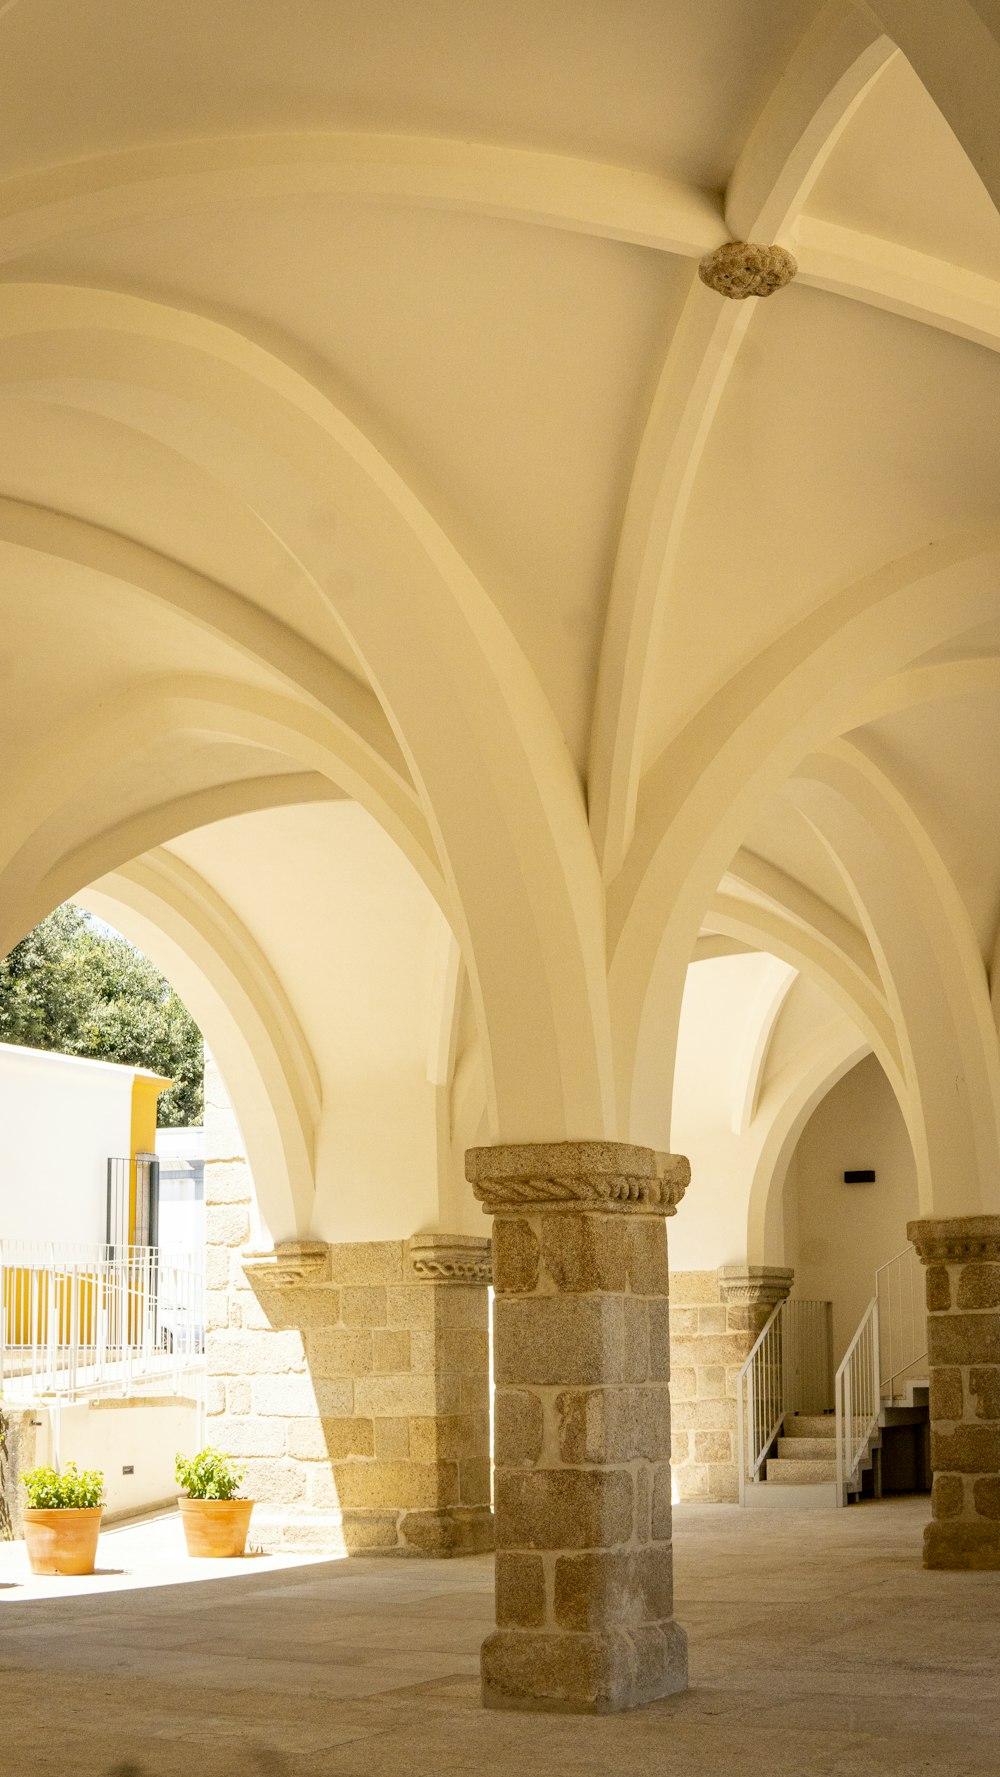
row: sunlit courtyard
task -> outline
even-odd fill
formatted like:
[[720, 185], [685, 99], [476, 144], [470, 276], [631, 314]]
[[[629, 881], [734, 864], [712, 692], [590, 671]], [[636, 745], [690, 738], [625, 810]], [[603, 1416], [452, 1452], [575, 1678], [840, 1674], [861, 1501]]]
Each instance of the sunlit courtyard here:
[[432, 1777], [439, 1772], [517, 1777], [530, 1767], [554, 1777], [603, 1777], [612, 1769], [659, 1777], [877, 1777], [937, 1772], [946, 1777], [986, 1777], [995, 1771], [1000, 1719], [1000, 1595], [992, 1575], [925, 1573], [915, 1557], [926, 1501], [903, 1500], [836, 1513], [743, 1512], [727, 1507], [685, 1507], [675, 1513], [677, 1611], [691, 1642], [691, 1689], [624, 1719], [486, 1712], [479, 1708], [479, 1645], [493, 1623], [493, 1561], [487, 1556], [457, 1561], [262, 1557], [198, 1568], [183, 1557], [179, 1523], [172, 1515], [105, 1535], [93, 1581], [29, 1581], [21, 1551], [0, 1550], [0, 1575], [20, 1607], [5, 1613], [3, 1652], [4, 1770], [20, 1774], [141, 1772], [144, 1777], [367, 1777]]

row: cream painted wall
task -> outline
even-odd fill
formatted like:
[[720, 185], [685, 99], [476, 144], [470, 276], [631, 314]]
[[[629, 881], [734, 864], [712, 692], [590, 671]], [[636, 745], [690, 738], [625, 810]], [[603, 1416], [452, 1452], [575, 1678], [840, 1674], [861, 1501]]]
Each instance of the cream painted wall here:
[[747, 1008], [765, 970], [765, 958], [750, 955], [702, 962], [689, 969], [682, 1008], [673, 1101], [671, 1148], [688, 1156], [693, 1171], [690, 1187], [668, 1229], [671, 1267], [676, 1270], [698, 1270], [740, 1260], [746, 1225], [746, 1186], [740, 1167], [740, 1137], [734, 1132], [730, 1116], [734, 1084], [727, 1063], [728, 1040], [733, 1028], [734, 1006]]
[[0, 1239], [58, 1240], [62, 1242], [100, 1243], [106, 1236], [107, 1158], [129, 1155], [133, 1068], [8, 1045], [0, 1045]]
[[[175, 1501], [178, 1491], [174, 1475], [176, 1453], [193, 1453], [199, 1447], [201, 1409], [195, 1398], [151, 1395], [76, 1402], [58, 1407], [36, 1406], [33, 1417], [41, 1421], [36, 1459], [39, 1463], [75, 1461], [80, 1469], [99, 1469], [105, 1475], [105, 1521]], [[122, 1473], [127, 1466], [133, 1474]]]
[[[692, 1182], [669, 1231], [672, 1269], [697, 1270], [746, 1261], [748, 1203], [761, 1134], [760, 1115], [741, 1128], [749, 1074], [757, 1067], [766, 1075], [769, 1048], [780, 1041], [780, 1029], [794, 1002], [796, 988], [787, 996], [770, 1045], [760, 1049], [761, 1013], [782, 981], [782, 966], [764, 952], [701, 961], [689, 968], [681, 1018], [672, 1113], [671, 1146], [691, 1159]], [[813, 989], [805, 996], [813, 1023], [825, 999]]]
[[[839, 1362], [874, 1291], [874, 1270], [907, 1246], [906, 1222], [918, 1214], [916, 1172], [903, 1118], [878, 1061], [871, 1055], [852, 1069], [821, 1101], [801, 1134], [787, 1175], [784, 1195], [786, 1262], [795, 1268], [795, 1294], [805, 1298], [830, 1299], [833, 1304], [834, 1351]], [[868, 1167], [877, 1172], [874, 1185], [845, 1185], [843, 1171]]]
[[436, 1147], [436, 1106], [434, 1089], [416, 1066], [405, 1072], [372, 1072], [332, 1084], [317, 1141], [317, 1191], [314, 1237], [334, 1241], [404, 1238], [417, 1231], [439, 1226], [439, 1188]]
[[[334, 1241], [397, 1238], [440, 1225], [437, 1147], [437, 1085], [428, 1077], [435, 1022], [449, 1014], [433, 1002], [438, 983], [432, 963], [445, 923], [427, 891], [401, 852], [357, 803], [340, 801], [271, 810], [223, 822], [186, 836], [176, 849], [188, 864], [213, 880], [267, 956], [293, 1006], [318, 1076], [320, 1108], [315, 1131], [316, 1192], [310, 1233], [316, 1238]], [[239, 1098], [229, 1078], [226, 1086], [239, 1109]]]

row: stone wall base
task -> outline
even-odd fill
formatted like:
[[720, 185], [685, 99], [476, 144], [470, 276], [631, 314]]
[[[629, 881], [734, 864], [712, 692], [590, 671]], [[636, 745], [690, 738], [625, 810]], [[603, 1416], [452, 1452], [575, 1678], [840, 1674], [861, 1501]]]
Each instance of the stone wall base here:
[[494, 1547], [494, 1524], [492, 1511], [487, 1507], [458, 1507], [435, 1510], [414, 1510], [403, 1513], [399, 1523], [400, 1553], [445, 1557], [491, 1552]]
[[270, 1551], [299, 1549], [327, 1553], [334, 1558], [350, 1555], [433, 1556], [444, 1558], [490, 1552], [493, 1547], [493, 1516], [489, 1507], [451, 1508], [399, 1511], [378, 1508], [314, 1509], [260, 1505], [255, 1506], [248, 1546]]
[[603, 1714], [623, 1712], [686, 1689], [688, 1680], [687, 1635], [678, 1623], [671, 1620], [601, 1633], [546, 1632], [519, 1628], [498, 1629], [483, 1644], [481, 1658], [483, 1705], [488, 1708]]
[[33, 1409], [0, 1408], [0, 1542], [13, 1540], [23, 1536], [22, 1506], [24, 1493], [20, 1484], [22, 1473], [37, 1461], [37, 1422]]
[[980, 1571], [995, 1571], [1000, 1569], [1000, 1523], [981, 1524], [966, 1522], [932, 1521], [925, 1527], [923, 1561], [925, 1568]]

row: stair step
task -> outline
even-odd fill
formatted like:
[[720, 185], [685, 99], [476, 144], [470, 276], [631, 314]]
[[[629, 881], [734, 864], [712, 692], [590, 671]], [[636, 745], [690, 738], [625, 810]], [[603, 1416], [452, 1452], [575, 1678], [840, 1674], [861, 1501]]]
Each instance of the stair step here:
[[769, 1486], [765, 1483], [747, 1486], [745, 1502], [747, 1507], [782, 1512], [796, 1512], [810, 1508], [835, 1509], [837, 1504], [837, 1490], [835, 1481], [822, 1481], [790, 1486]]
[[817, 1482], [834, 1481], [836, 1477], [836, 1460], [799, 1460], [779, 1457], [768, 1459], [766, 1463], [766, 1479], [768, 1484], [799, 1485]]
[[819, 1438], [835, 1440], [836, 1434], [836, 1424], [834, 1414], [827, 1415], [795, 1415], [786, 1417], [783, 1427], [783, 1435], [787, 1438], [801, 1438], [814, 1439]]
[[790, 1437], [782, 1436], [777, 1439], [779, 1459], [789, 1459], [797, 1461], [816, 1460], [827, 1462], [831, 1461], [830, 1450], [831, 1439], [824, 1437]]

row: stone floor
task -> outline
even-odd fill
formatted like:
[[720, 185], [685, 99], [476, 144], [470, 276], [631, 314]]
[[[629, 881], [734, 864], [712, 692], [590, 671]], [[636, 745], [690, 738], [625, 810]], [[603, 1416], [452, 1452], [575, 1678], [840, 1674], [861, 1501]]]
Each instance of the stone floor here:
[[842, 1512], [742, 1513], [735, 1507], [684, 1507], [675, 1512], [677, 1613], [691, 1635], [690, 1692], [631, 1716], [599, 1719], [485, 1713], [478, 1707], [477, 1648], [491, 1621], [491, 1561], [249, 1561], [184, 1585], [176, 1522], [118, 1532], [103, 1539], [98, 1580], [25, 1583], [21, 1548], [0, 1549], [0, 1774], [141, 1777], [418, 1777], [464, 1772], [477, 1777], [602, 1777], [612, 1772], [633, 1777], [855, 1777], [977, 1777], [1000, 1768], [1000, 1575], [924, 1573], [918, 1559], [927, 1501], [873, 1503]]

